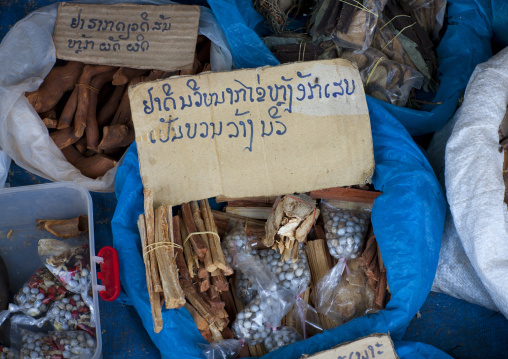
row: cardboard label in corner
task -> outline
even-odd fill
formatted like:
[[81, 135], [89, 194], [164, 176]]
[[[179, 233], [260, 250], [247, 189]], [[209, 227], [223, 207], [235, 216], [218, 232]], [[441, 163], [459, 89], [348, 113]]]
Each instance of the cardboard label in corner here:
[[314, 354], [309, 356], [307, 355], [302, 356], [301, 359], [348, 359], [352, 358], [379, 359], [398, 359], [393, 343], [389, 335], [377, 333], [348, 343], [345, 343], [325, 351]]
[[358, 70], [345, 60], [334, 59], [220, 73], [206, 73], [201, 75], [178, 77], [137, 85], [129, 90], [143, 185], [153, 191], [155, 205], [162, 203], [173, 205], [219, 195], [235, 197], [268, 196], [365, 183], [370, 180], [374, 169], [374, 162], [371, 129], [363, 86]]
[[108, 5], [61, 3], [58, 9], [58, 14], [53, 39], [55, 45], [57, 58], [95, 64], [102, 64], [169, 71], [180, 69], [189, 69], [193, 66], [200, 11], [199, 6], [176, 5], [160, 5], [162, 6], [124, 4]]

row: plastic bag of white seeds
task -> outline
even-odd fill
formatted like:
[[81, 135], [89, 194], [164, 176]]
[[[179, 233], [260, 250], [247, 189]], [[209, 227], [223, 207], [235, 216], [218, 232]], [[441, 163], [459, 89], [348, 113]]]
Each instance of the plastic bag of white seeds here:
[[200, 344], [202, 351], [203, 355], [208, 359], [233, 359], [237, 357], [242, 349], [243, 343], [241, 340], [233, 339], [227, 339], [225, 340], [221, 340], [208, 344]]
[[321, 207], [324, 223], [326, 239], [330, 254], [335, 258], [355, 259], [361, 254], [368, 231], [370, 220], [370, 212], [366, 211], [348, 210], [336, 208], [321, 200]]
[[253, 283], [240, 271], [236, 271], [235, 275], [236, 293], [238, 298], [244, 305], [250, 303], [254, 298], [257, 294], [257, 291]]
[[50, 272], [45, 268], [40, 268], [34, 273], [18, 292], [14, 297], [14, 303], [10, 303], [8, 309], [0, 312], [0, 325], [8, 318], [11, 313], [19, 312], [24, 313], [32, 317], [38, 317], [47, 312], [51, 304], [56, 300], [62, 299], [68, 292]]
[[16, 350], [6, 347], [4, 347], [0, 346], [0, 359], [15, 359], [19, 358], [19, 354]]
[[292, 344], [303, 339], [301, 335], [297, 331], [294, 327], [282, 326], [276, 330], [271, 332], [268, 337], [264, 341], [264, 345], [267, 351], [271, 352], [276, 350], [283, 346]]
[[225, 237], [221, 240], [221, 245], [225, 258], [229, 265], [236, 269], [237, 255], [241, 253], [250, 253], [251, 249], [249, 243], [243, 224], [239, 221], [233, 220], [229, 220], [228, 226]]

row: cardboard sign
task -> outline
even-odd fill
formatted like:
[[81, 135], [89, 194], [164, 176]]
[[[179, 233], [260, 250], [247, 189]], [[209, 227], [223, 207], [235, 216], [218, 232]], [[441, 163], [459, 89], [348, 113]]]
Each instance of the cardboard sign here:
[[197, 37], [197, 33], [200, 11], [199, 6], [171, 5], [157, 6], [123, 4], [115, 5], [91, 5], [68, 3], [60, 3], [53, 38], [56, 49], [56, 57], [60, 59], [72, 60], [95, 64], [102, 64], [169, 71], [192, 68]]
[[373, 335], [362, 338], [355, 341], [343, 344], [333, 348], [310, 356], [306, 355], [302, 356], [302, 358], [311, 359], [349, 359], [353, 358], [374, 359], [399, 359], [396, 353], [392, 342], [389, 335], [385, 334], [373, 334]]
[[221, 73], [208, 73], [192, 76], [175, 77], [155, 82], [139, 84], [129, 90], [143, 185], [153, 191], [155, 204], [165, 203], [175, 205], [194, 200], [221, 195], [232, 197], [268, 196], [369, 182], [374, 169], [374, 162], [370, 122], [362, 83], [358, 70], [345, 60], [335, 59]]

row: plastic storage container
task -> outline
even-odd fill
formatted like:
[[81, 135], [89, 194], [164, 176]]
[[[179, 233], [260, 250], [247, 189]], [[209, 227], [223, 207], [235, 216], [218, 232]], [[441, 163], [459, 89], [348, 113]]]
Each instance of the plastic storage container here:
[[[89, 231], [82, 236], [89, 238], [92, 277], [94, 312], [96, 324], [96, 339], [97, 347], [92, 359], [101, 358], [102, 346], [99, 307], [97, 291], [103, 288], [97, 284], [96, 264], [103, 260], [95, 255], [92, 199], [89, 193], [84, 187], [68, 182], [62, 182], [11, 188], [0, 189], [0, 253], [6, 264], [9, 274], [11, 289], [11, 293], [16, 293], [36, 270], [44, 265], [39, 260], [37, 249], [39, 238], [57, 238], [46, 231], [42, 231], [36, 228], [36, 219], [65, 219], [87, 214], [89, 223]], [[7, 238], [10, 229], [12, 234]]]

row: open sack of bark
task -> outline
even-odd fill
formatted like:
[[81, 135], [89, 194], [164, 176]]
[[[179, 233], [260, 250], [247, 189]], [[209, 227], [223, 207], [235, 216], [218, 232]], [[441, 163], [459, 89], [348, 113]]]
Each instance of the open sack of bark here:
[[508, 73], [508, 49], [505, 49], [488, 61], [477, 66], [469, 82], [464, 98], [463, 104], [449, 124], [441, 131], [437, 133], [429, 148], [429, 152], [435, 163], [436, 172], [444, 177], [451, 216], [447, 219], [438, 269], [433, 289], [486, 307], [492, 310], [499, 310], [508, 318], [508, 284], [506, 259], [508, 255], [507, 206], [506, 188], [507, 182], [508, 154], [507, 150], [508, 124], [507, 108], [508, 102], [508, 88], [506, 80]]
[[[143, 71], [99, 65], [88, 65], [77, 62], [57, 62], [52, 35], [54, 30], [58, 4], [54, 4], [35, 11], [16, 24], [5, 37], [0, 45], [0, 64], [3, 70], [0, 76], [0, 150], [26, 170], [53, 181], [74, 181], [93, 191], [113, 191], [116, 171], [126, 149], [133, 139], [133, 127], [129, 125], [130, 109], [122, 105], [122, 101], [128, 106], [127, 87], [132, 80], [149, 81], [172, 74], [156, 71]], [[232, 64], [231, 56], [223, 34], [211, 12], [202, 8], [198, 33], [211, 41], [209, 70], [216, 71], [230, 70]], [[169, 4], [162, 1], [126, 1], [137, 4]], [[0, 184], [5, 181], [0, 168]], [[90, 121], [97, 126], [86, 126]], [[111, 109], [116, 109], [111, 113], [104, 113]], [[111, 4], [121, 1], [106, 1]], [[90, 4], [94, 1], [82, 1]], [[96, 115], [92, 120], [89, 115]]]

